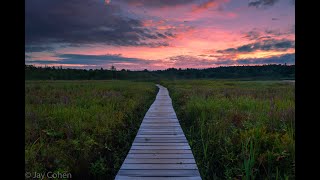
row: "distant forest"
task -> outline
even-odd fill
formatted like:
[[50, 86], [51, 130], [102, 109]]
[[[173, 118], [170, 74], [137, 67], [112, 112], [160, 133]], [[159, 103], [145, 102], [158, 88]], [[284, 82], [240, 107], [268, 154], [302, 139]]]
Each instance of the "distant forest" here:
[[92, 69], [88, 70], [84, 69], [71, 69], [69, 68], [65, 69], [61, 67], [36, 67], [32, 65], [25, 65], [25, 79], [28, 80], [109, 80], [113, 79], [124, 80], [150, 80], [173, 79], [232, 79], [255, 80], [264, 80], [287, 79], [295, 79], [295, 65], [284, 65], [279, 64], [275, 65], [247, 66], [235, 66], [221, 67], [202, 69], [181, 69], [171, 68], [163, 70], [150, 71], [146, 69], [142, 71], [118, 70], [113, 66], [109, 69]]

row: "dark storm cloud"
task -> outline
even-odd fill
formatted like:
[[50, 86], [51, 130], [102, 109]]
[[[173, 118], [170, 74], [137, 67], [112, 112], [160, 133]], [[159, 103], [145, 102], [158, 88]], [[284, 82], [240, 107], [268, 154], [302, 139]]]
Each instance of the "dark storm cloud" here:
[[280, 0], [252, 0], [254, 1], [250, 1], [248, 5], [251, 6], [258, 8], [270, 6], [272, 6], [277, 2]]
[[296, 47], [295, 46], [295, 41], [287, 40], [276, 40], [272, 39], [270, 40], [266, 40], [245, 45], [240, 46], [236, 48], [230, 48], [223, 50], [219, 50], [216, 52], [221, 53], [230, 53], [253, 52], [259, 50], [269, 51], [271, 50], [282, 51]]
[[135, 58], [131, 58], [123, 57], [119, 54], [114, 54], [116, 55], [111, 54], [105, 55], [90, 55], [72, 54], [62, 54], [55, 56], [62, 59], [58, 60], [53, 60], [55, 61], [47, 60], [29, 60], [25, 62], [29, 63], [48, 64], [72, 64], [91, 65], [100, 65], [108, 63], [120, 63], [127, 62], [132, 63], [145, 62], [145, 60]]
[[[99, 0], [27, 0], [25, 8], [25, 28], [26, 42], [27, 46], [33, 44], [61, 43], [80, 44], [87, 44], [100, 43], [112, 45], [131, 46], [149, 46], [153, 47], [160, 46], [167, 43], [161, 42], [152, 42], [148, 43], [143, 41], [148, 39], [159, 41], [166, 39], [168, 36], [164, 33], [156, 32], [152, 32], [145, 28], [140, 20], [132, 18], [127, 14], [126, 16], [124, 13], [117, 5], [105, 5], [103, 0]], [[27, 49], [32, 50], [28, 47]]]
[[285, 64], [283, 63], [291, 64], [295, 64], [295, 55], [294, 53], [292, 54], [287, 54], [279, 56], [275, 56], [267, 58], [255, 58], [243, 59], [237, 60], [237, 63], [240, 64], [244, 65], [247, 64]]
[[25, 52], [38, 52], [49, 51], [53, 51], [54, 49], [53, 47], [45, 46], [25, 46]]
[[167, 7], [171, 6], [184, 5], [192, 3], [198, 0], [118, 0], [118, 2], [123, 2], [129, 4], [129, 5], [142, 6], [150, 7], [155, 8]]

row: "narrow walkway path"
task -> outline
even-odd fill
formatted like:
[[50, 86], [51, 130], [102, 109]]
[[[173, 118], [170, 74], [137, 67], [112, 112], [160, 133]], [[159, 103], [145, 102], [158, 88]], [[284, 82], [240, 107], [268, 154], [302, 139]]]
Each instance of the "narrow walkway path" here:
[[130, 150], [115, 179], [121, 180], [128, 179], [132, 180], [137, 179], [169, 179], [186, 180], [190, 179], [195, 180], [201, 180], [199, 172], [191, 150], [186, 138], [181, 128], [175, 112], [172, 105], [172, 102], [167, 89], [161, 85], [157, 85], [159, 89], [156, 99], [149, 109], [144, 118]]

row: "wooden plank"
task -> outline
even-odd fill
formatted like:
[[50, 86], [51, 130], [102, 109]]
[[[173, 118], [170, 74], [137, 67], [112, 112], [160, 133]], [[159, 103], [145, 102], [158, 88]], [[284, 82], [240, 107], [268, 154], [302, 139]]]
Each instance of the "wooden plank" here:
[[140, 177], [138, 176], [145, 177], [154, 177], [161, 176], [166, 177], [170, 176], [173, 177], [177, 177], [200, 176], [198, 170], [169, 170], [171, 169], [163, 170], [124, 170], [120, 169], [118, 173], [120, 175], [135, 176]]
[[173, 116], [177, 114], [172, 110], [174, 109], [170, 110], [165, 111], [163, 110], [159, 111], [161, 110], [157, 111], [148, 111], [146, 114], [147, 116], [151, 114], [162, 115], [173, 115]]
[[185, 158], [167, 158], [158, 159], [150, 158], [146, 158], [134, 159], [126, 158], [124, 162], [124, 164], [128, 164], [132, 163], [135, 164], [147, 164], [145, 163], [152, 164], [152, 163], [159, 164], [186, 164], [195, 163], [195, 160], [191, 158], [187, 159]]
[[178, 133], [176, 132], [140, 132], [136, 135], [184, 135], [183, 132]]
[[119, 175], [114, 179], [119, 180], [201, 180], [201, 177], [199, 176], [181, 177], [139, 177], [127, 176], [123, 176]]
[[151, 134], [156, 135], [178, 135], [178, 134], [182, 135], [185, 133], [181, 132], [173, 131], [174, 132], [164, 131], [150, 131], [152, 132], [144, 131], [139, 131], [138, 134], [141, 135], [149, 135], [147, 134], [153, 135]]
[[142, 125], [147, 124], [154, 124], [161, 123], [169, 125], [173, 124], [174, 125], [179, 125], [181, 124], [177, 121], [169, 121], [157, 120], [153, 120], [151, 121], [144, 121], [143, 120]]
[[185, 139], [161, 139], [157, 138], [159, 139], [152, 139], [148, 140], [142, 139], [135, 139], [134, 142], [171, 142], [169, 143], [173, 142], [171, 143], [187, 142], [187, 140]]
[[158, 129], [162, 128], [167, 129], [165, 128], [172, 129], [180, 129], [180, 125], [176, 125], [168, 126], [164, 124], [155, 125], [151, 125], [145, 124], [140, 126], [142, 127], [140, 128], [147, 129], [149, 128], [154, 129]]
[[179, 129], [180, 129], [180, 125], [176, 125], [168, 126], [164, 124], [156, 125], [151, 125], [145, 124], [140, 126], [141, 128], [146, 129], [150, 128], [153, 129], [151, 128], [156, 129], [165, 128], [172, 129], [176, 129], [174, 128]]
[[140, 125], [143, 126], [176, 126], [181, 127], [179, 123], [179, 122], [166, 123], [162, 123], [160, 122], [162, 121], [157, 121], [161, 123], [161, 124], [152, 122], [144, 122]]
[[170, 130], [164, 130], [158, 129], [160, 130], [154, 129], [156, 130], [150, 130], [146, 129], [144, 130], [140, 130], [137, 132], [174, 132], [178, 133], [183, 132], [182, 130], [178, 130], [174, 131]]
[[159, 127], [165, 127], [165, 128], [169, 127], [173, 128], [174, 127], [178, 128], [181, 126], [177, 123], [172, 124], [174, 123], [171, 124], [173, 125], [167, 124], [165, 123], [161, 124], [147, 123], [149, 124], [145, 123], [147, 124], [143, 124], [139, 127], [145, 128], [146, 126], [147, 128], [152, 127], [150, 128], [154, 127], [158, 128]]
[[152, 130], [157, 129], [162, 129], [160, 128], [165, 129], [178, 130], [182, 130], [181, 127], [177, 126], [163, 126], [161, 125], [155, 126], [141, 125], [139, 130], [142, 129], [148, 129]]
[[150, 138], [149, 136], [149, 138], [145, 137], [144, 138], [136, 137], [136, 139], [134, 140], [146, 141], [146, 142], [154, 140], [164, 140], [162, 141], [167, 140], [187, 140], [186, 137], [180, 136], [178, 137], [172, 137], [170, 138], [166, 137], [168, 138], [154, 137]]
[[160, 118], [158, 117], [165, 118], [169, 118], [176, 119], [177, 118], [176, 115], [166, 115], [164, 112], [162, 115], [150, 114], [147, 116], [149, 118], [156, 117]]
[[159, 128], [155, 127], [144, 127], [140, 129], [139, 129], [138, 133], [140, 131], [150, 130], [148, 131], [157, 131], [155, 130], [164, 131], [182, 131], [182, 129], [175, 127], [157, 127]]
[[150, 123], [168, 123], [168, 124], [172, 123], [176, 123], [180, 125], [180, 122], [176, 120], [145, 120], [141, 122], [143, 123], [141, 124]]
[[153, 130], [143, 129], [145, 130], [140, 130], [137, 132], [141, 133], [145, 132], [146, 133], [153, 133], [151, 132], [158, 133], [183, 133], [183, 131], [181, 130], [173, 130], [159, 129]]
[[159, 119], [155, 120], [143, 120], [142, 123], [179, 123], [180, 125], [179, 121], [175, 120], [168, 120]]
[[148, 109], [147, 113], [151, 112], [155, 113], [164, 112], [168, 112], [175, 113], [174, 109], [171, 107], [167, 107], [172, 105], [162, 106], [160, 107], [156, 105], [154, 106], [149, 108], [149, 111]]
[[167, 138], [168, 136], [168, 138], [172, 137], [170, 138], [179, 137], [186, 137], [183, 135], [138, 135], [135, 137], [148, 138], [156, 137], [161, 138]]
[[138, 170], [143, 169], [151, 170], [158, 169], [197, 169], [197, 168], [196, 164], [126, 164], [126, 163], [122, 165], [121, 169], [134, 169]]
[[151, 159], [158, 159], [167, 158], [171, 159], [169, 158], [176, 159], [194, 159], [193, 154], [129, 154], [128, 153], [127, 158], [136, 159], [140, 159], [144, 158]]
[[183, 135], [183, 132], [178, 132], [180, 133], [176, 132], [138, 132], [138, 135]]
[[132, 146], [131, 149], [190, 149], [190, 147], [188, 146]]
[[[178, 123], [174, 123], [177, 125], [168, 126], [167, 123], [161, 122], [148, 122], [150, 123], [145, 123], [141, 124], [140, 128], [142, 129], [146, 129], [146, 128], [146, 126], [148, 126], [147, 128], [151, 128], [149, 129], [152, 130], [159, 128], [164, 128], [173, 129], [182, 130], [180, 124]], [[174, 124], [172, 121], [171, 124]]]
[[160, 128], [155, 127], [152, 127], [148, 128], [142, 128], [138, 130], [168, 130], [175, 131], [182, 130], [180, 128], [166, 127], [158, 127]]
[[173, 132], [178, 133], [183, 132], [182, 129], [173, 130], [171, 129], [148, 129], [144, 128], [146, 129], [141, 129], [137, 132]]
[[162, 119], [173, 120], [177, 120], [178, 122], [178, 120], [175, 116], [174, 118], [162, 117], [146, 117], [143, 119], [148, 120]]
[[146, 116], [165, 116], [163, 117], [170, 116], [176, 116], [176, 114], [175, 113], [161, 112], [156, 112], [158, 113], [154, 112], [148, 112], [147, 111]]
[[146, 149], [140, 150], [136, 150], [132, 149], [128, 152], [134, 154], [156, 154], [154, 153], [159, 154], [188, 154], [192, 153], [191, 150], [180, 150], [182, 149], [176, 150], [158, 150], [160, 149], [152, 150], [148, 149], [147, 151]]
[[131, 145], [134, 146], [188, 146], [188, 143], [153, 143], [147, 142], [147, 143], [145, 142], [141, 143], [135, 142]]
[[161, 124], [150, 125], [146, 124], [143, 123], [143, 125], [142, 123], [139, 130], [142, 129], [150, 128], [150, 130], [154, 129], [161, 128], [173, 129], [182, 130], [180, 124], [171, 126], [166, 126], [166, 125], [161, 123]]

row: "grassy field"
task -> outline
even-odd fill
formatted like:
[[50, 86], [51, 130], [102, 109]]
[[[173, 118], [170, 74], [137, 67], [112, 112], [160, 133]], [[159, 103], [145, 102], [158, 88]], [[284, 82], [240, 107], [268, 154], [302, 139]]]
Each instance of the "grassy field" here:
[[25, 168], [26, 172], [72, 172], [72, 178], [80, 177], [82, 178], [111, 179], [114, 177], [124, 160], [144, 115], [153, 101], [157, 92], [156, 86], [152, 83], [121, 81], [25, 81]]
[[260, 81], [256, 82], [244, 81], [227, 81], [217, 80], [213, 81], [205, 80], [182, 80], [178, 81], [164, 81], [161, 83], [169, 89], [170, 95], [173, 100], [174, 106], [182, 127], [190, 144], [203, 179], [295, 179], [295, 88], [294, 83], [269, 81]]

